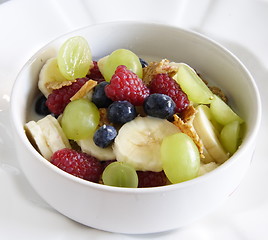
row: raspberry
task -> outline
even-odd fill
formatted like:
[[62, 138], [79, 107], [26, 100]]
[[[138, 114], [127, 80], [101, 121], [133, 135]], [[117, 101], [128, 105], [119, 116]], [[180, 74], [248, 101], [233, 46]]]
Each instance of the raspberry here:
[[60, 150], [59, 150], [54, 153], [51, 158], [51, 163], [53, 164], [64, 171], [77, 177], [90, 181], [94, 182], [98, 182], [101, 176], [103, 169], [101, 162], [95, 158], [87, 154], [78, 152], [72, 149], [69, 149], [65, 148]]
[[99, 82], [103, 82], [104, 80], [104, 78], [99, 69], [96, 61], [93, 61], [93, 66], [90, 70], [89, 74], [86, 76], [90, 79], [97, 81], [99, 84]]
[[155, 187], [162, 186], [166, 185], [167, 181], [167, 179], [165, 174], [163, 171], [159, 172], [145, 171], [137, 171], [138, 178], [139, 184], [138, 182], [138, 187]]
[[167, 75], [169, 74], [162, 73], [164, 74], [159, 74], [155, 75], [152, 81], [150, 82], [149, 87], [151, 93], [160, 93], [165, 94], [172, 98], [176, 105], [175, 111], [179, 113], [186, 109], [189, 104], [189, 101], [187, 96], [182, 90], [177, 82], [172, 78]]
[[76, 82], [74, 82], [69, 86], [65, 86], [59, 89], [57, 89], [53, 90], [51, 94], [50, 93], [47, 99], [46, 104], [49, 110], [56, 115], [58, 115], [62, 113], [64, 109], [70, 101], [70, 99], [89, 79], [85, 77], [86, 78], [80, 78], [76, 79]]
[[108, 98], [112, 99], [114, 101], [121, 101], [126, 100], [133, 104], [133, 105], [138, 106], [142, 105], [146, 97], [148, 97], [150, 93], [149, 89], [146, 86], [142, 81], [143, 80], [139, 79], [137, 75], [131, 71], [127, 69], [127, 67], [123, 65], [121, 65], [117, 67], [117, 68], [114, 75], [113, 75], [111, 79], [110, 84], [105, 87], [105, 92]]

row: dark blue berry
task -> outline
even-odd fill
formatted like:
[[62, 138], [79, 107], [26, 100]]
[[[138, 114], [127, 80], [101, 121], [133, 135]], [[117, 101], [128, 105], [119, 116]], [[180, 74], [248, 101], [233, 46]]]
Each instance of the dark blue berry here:
[[137, 116], [137, 113], [135, 107], [130, 102], [126, 101], [115, 101], [109, 106], [107, 110], [107, 114], [108, 120], [112, 122], [113, 123], [119, 124], [123, 124], [132, 120]]
[[173, 100], [168, 96], [164, 94], [154, 93], [155, 94], [151, 94], [144, 102], [144, 110], [147, 115], [164, 119], [168, 119], [169, 118], [174, 114], [176, 105], [175, 104]]
[[96, 145], [102, 148], [105, 148], [109, 146], [114, 140], [117, 135], [117, 131], [116, 130], [113, 126], [107, 125], [103, 125], [96, 131], [93, 137], [93, 140]]
[[109, 84], [108, 82], [104, 81], [102, 82], [100, 82], [94, 89], [94, 91], [92, 97], [92, 102], [99, 108], [107, 108], [112, 102], [112, 100], [107, 97], [104, 90], [105, 86]]
[[148, 65], [148, 64], [144, 59], [140, 58], [139, 59], [142, 66], [142, 68], [149, 66]]
[[38, 98], [35, 104], [35, 111], [37, 114], [45, 116], [51, 113], [48, 108], [46, 104], [46, 100], [47, 100], [45, 96], [43, 95], [39, 97]]

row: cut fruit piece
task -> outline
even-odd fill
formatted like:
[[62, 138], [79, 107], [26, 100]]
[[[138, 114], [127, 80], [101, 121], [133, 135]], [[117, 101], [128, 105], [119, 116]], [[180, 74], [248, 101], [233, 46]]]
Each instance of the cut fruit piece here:
[[177, 133], [164, 138], [161, 145], [161, 160], [163, 164], [163, 169], [167, 177], [172, 184], [177, 183], [189, 180], [195, 178], [198, 174], [200, 163], [200, 156], [197, 147], [191, 138], [187, 135], [183, 133]]
[[80, 36], [74, 36], [76, 37], [69, 38], [60, 48], [57, 59], [60, 72], [66, 79], [71, 80], [78, 78], [80, 78], [85, 77], [89, 70], [92, 63], [92, 57], [90, 48], [86, 39]]
[[39, 76], [38, 87], [39, 89], [44, 95], [47, 98], [49, 94], [54, 90], [52, 89], [57, 89], [63, 86], [67, 86], [72, 84], [72, 81], [70, 81], [63, 76], [60, 71], [58, 66], [57, 59], [58, 58], [51, 58], [46, 61], [41, 70]]
[[138, 75], [139, 78], [142, 78], [143, 73], [142, 66], [138, 57], [138, 56], [131, 51], [126, 49], [119, 49], [112, 52], [106, 59], [104, 56], [104, 59], [98, 63], [99, 68], [106, 81], [110, 81], [116, 69], [119, 65], [123, 65], [133, 72]]
[[68, 104], [64, 110], [63, 115], [61, 121], [62, 128], [68, 139], [77, 140], [84, 139], [89, 137], [93, 135], [99, 123], [100, 116], [99, 111], [95, 104], [85, 99], [80, 99], [72, 101]]
[[214, 158], [209, 154], [205, 147], [203, 147], [203, 154], [204, 158], [200, 159], [202, 160], [202, 163], [209, 163], [214, 162]]
[[29, 121], [31, 122], [26, 123], [24, 127], [25, 128], [25, 132], [29, 140], [35, 148], [39, 151], [42, 156], [48, 160], [49, 160], [53, 153], [49, 146], [47, 142], [44, 134], [40, 126], [34, 121]]
[[108, 54], [107, 56], [103, 57], [102, 58], [98, 60], [97, 65], [101, 73], [104, 74], [102, 73], [106, 70], [104, 70], [106, 62], [109, 56]]
[[236, 120], [240, 122], [238, 123], [242, 123], [245, 121], [240, 117], [232, 110], [230, 106], [226, 104], [223, 100], [221, 100], [218, 96], [214, 95], [214, 97], [210, 105], [211, 112], [216, 121], [223, 125], [225, 125]]
[[201, 162], [199, 171], [198, 176], [201, 176], [209, 172], [210, 172], [215, 169], [220, 165], [214, 162], [209, 162], [211, 163], [202, 163]]
[[65, 148], [71, 148], [70, 142], [69, 141], [65, 135], [58, 120], [59, 119], [57, 119], [51, 115], [47, 115], [45, 118], [49, 119], [50, 122], [53, 123], [54, 126], [56, 127], [58, 134], [63, 142], [65, 146]]
[[202, 104], [198, 106], [197, 109], [201, 109], [202, 107], [202, 110], [206, 116], [210, 121], [214, 127], [216, 131], [217, 136], [219, 136], [219, 134], [223, 127], [221, 124], [216, 121], [212, 114], [210, 108], [206, 105], [202, 105]]
[[238, 120], [236, 120], [224, 126], [220, 134], [220, 138], [221, 142], [226, 150], [227, 151], [232, 154], [234, 154], [238, 148], [241, 137], [240, 130], [240, 124]]
[[115, 155], [113, 151], [112, 146], [106, 147], [108, 148], [103, 148], [99, 147], [95, 144], [93, 140], [93, 136], [91, 136], [85, 139], [78, 140], [77, 143], [81, 148], [82, 151], [90, 155], [95, 157], [99, 160], [101, 161], [106, 160], [111, 160], [115, 159]]
[[159, 172], [163, 170], [162, 166], [162, 162], [160, 156], [160, 148], [163, 138], [172, 134], [180, 132], [179, 128], [167, 120], [158, 118], [150, 117], [142, 117], [138, 116], [133, 120], [128, 122], [121, 127], [116, 138], [115, 139], [113, 148], [117, 161], [129, 163], [131, 165], [137, 170], [146, 171], [150, 171]]
[[106, 185], [120, 187], [138, 188], [138, 176], [135, 169], [130, 165], [126, 163], [118, 162], [115, 162], [111, 163], [105, 168], [103, 173], [102, 176], [103, 183]]
[[41, 129], [45, 137], [47, 143], [53, 154], [55, 151], [65, 148], [71, 148], [70, 144], [63, 131], [59, 123], [56, 118], [50, 115], [48, 115], [38, 121], [37, 122], [37, 123]]
[[185, 64], [181, 64], [179, 67], [175, 80], [176, 80], [182, 89], [187, 95], [190, 101], [200, 104], [209, 104], [213, 98], [213, 94], [206, 84], [203, 81], [196, 73], [192, 68]]
[[[193, 125], [197, 133], [201, 139], [208, 154], [212, 157], [214, 161], [218, 163], [222, 163], [227, 160], [229, 156], [228, 155], [225, 151], [218, 138], [219, 133], [217, 132], [215, 128], [210, 121], [206, 114], [206, 112], [202, 106], [203, 105], [199, 105], [196, 109], [198, 111], [194, 118]], [[208, 162], [208, 159], [205, 159], [205, 162]]]

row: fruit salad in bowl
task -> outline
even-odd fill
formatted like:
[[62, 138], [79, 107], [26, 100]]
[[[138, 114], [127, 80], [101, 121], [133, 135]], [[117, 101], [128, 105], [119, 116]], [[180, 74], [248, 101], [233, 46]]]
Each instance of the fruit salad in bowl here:
[[165, 59], [148, 63], [133, 52], [127, 49], [117, 49], [103, 58], [96, 60], [92, 59], [90, 46], [85, 38], [81, 36], [75, 36], [66, 40], [60, 48], [58, 55], [47, 60], [41, 70], [39, 76], [38, 85], [41, 95], [34, 106], [38, 114], [44, 117], [37, 121], [31, 120], [25, 124], [26, 135], [43, 157], [64, 171], [87, 180], [117, 187], [154, 187], [177, 183], [192, 179], [203, 173], [205, 169], [211, 169], [226, 161], [238, 148], [242, 140], [241, 128], [244, 123], [243, 119], [236, 114], [227, 103], [227, 99], [224, 93], [217, 87], [211, 87], [200, 78], [195, 70], [185, 63], [175, 63]]
[[[237, 186], [245, 173], [250, 161], [253, 150], [252, 144], [259, 126], [260, 114], [260, 106], [258, 93], [252, 78], [241, 62], [225, 49], [203, 36], [189, 31], [155, 24], [133, 23], [111, 23], [87, 27], [61, 37], [50, 43], [38, 52], [26, 65], [17, 78], [12, 94], [12, 117], [18, 142], [17, 147], [24, 157], [19, 157], [22, 168], [35, 190], [54, 208], [65, 215], [83, 224], [107, 231], [127, 233], [146, 233], [163, 231], [186, 225], [217, 207]], [[134, 28], [133, 32], [124, 35], [119, 39], [106, 29], [113, 29], [116, 33], [123, 32], [130, 27]], [[160, 37], [159, 33], [174, 36], [170, 38]], [[248, 106], [255, 111], [253, 115], [248, 113]], [[111, 35], [114, 41], [104, 41]], [[140, 223], [140, 214], [146, 215]], [[152, 36], [147, 32], [151, 29]]]

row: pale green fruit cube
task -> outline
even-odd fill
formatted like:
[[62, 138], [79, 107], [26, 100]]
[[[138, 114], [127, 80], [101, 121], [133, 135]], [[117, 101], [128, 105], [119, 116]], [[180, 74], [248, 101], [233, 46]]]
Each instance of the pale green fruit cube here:
[[225, 103], [222, 99], [215, 95], [210, 105], [211, 112], [213, 116], [219, 124], [225, 125], [236, 120], [240, 122], [238, 123], [243, 123], [244, 121], [241, 117], [236, 114], [227, 103]]
[[238, 148], [241, 137], [240, 131], [241, 129], [240, 124], [238, 120], [234, 120], [236, 121], [231, 122], [224, 126], [220, 134], [220, 139], [222, 144], [226, 151], [232, 154], [234, 154]]
[[213, 98], [213, 94], [211, 91], [201, 78], [197, 75], [195, 71], [187, 65], [185, 64], [181, 64], [176, 75], [176, 80], [182, 89], [187, 95], [190, 101], [194, 103], [201, 104], [209, 104]]

